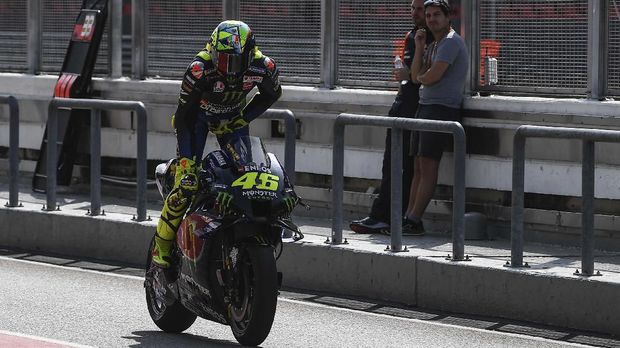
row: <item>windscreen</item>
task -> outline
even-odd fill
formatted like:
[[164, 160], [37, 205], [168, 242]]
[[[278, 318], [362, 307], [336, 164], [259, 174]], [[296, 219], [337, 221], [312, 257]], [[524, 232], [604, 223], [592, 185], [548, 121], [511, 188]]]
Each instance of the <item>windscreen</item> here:
[[257, 166], [270, 168], [270, 163], [267, 154], [262, 142], [259, 138], [251, 136], [242, 136], [232, 140], [226, 145], [224, 150], [233, 160], [237, 168], [241, 168], [254, 165]]

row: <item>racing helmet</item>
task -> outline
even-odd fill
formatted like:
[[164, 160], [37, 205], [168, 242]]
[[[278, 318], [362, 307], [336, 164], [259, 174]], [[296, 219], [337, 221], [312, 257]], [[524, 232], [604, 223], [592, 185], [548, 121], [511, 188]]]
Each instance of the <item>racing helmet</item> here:
[[248, 68], [254, 55], [256, 46], [254, 36], [248, 25], [241, 21], [231, 20], [227, 20], [219, 24], [212, 33], [210, 42], [207, 45], [207, 49], [214, 65], [222, 75], [239, 75], [245, 72]]

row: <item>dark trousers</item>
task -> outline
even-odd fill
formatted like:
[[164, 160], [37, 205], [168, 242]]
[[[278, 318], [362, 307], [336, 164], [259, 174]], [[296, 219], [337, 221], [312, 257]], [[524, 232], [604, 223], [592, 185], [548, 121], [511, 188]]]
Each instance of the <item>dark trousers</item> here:
[[[391, 187], [391, 130], [387, 129], [386, 144], [383, 160], [381, 185], [379, 195], [373, 202], [369, 216], [374, 219], [383, 222], [390, 223]], [[407, 208], [410, 188], [413, 176], [414, 162], [415, 157], [410, 150], [411, 137], [414, 132], [403, 130], [403, 164], [402, 187], [402, 214], [404, 214]]]

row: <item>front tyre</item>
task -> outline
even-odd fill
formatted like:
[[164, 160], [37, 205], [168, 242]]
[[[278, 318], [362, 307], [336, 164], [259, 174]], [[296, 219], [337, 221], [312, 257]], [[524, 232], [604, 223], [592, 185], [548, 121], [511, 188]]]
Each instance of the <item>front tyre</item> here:
[[167, 289], [168, 284], [163, 270], [151, 265], [151, 253], [154, 246], [154, 239], [149, 249], [147, 258], [145, 280], [144, 284], [146, 296], [147, 307], [151, 318], [158, 327], [165, 332], [178, 333], [182, 332], [191, 326], [197, 318], [197, 316], [185, 308], [180, 301], [172, 296]]
[[240, 344], [248, 346], [255, 346], [260, 344], [265, 340], [269, 333], [274, 319], [277, 302], [278, 287], [276, 263], [272, 247], [263, 245], [249, 245], [240, 261], [237, 274], [236, 290], [237, 294], [229, 306], [229, 314], [232, 331], [235, 337]]

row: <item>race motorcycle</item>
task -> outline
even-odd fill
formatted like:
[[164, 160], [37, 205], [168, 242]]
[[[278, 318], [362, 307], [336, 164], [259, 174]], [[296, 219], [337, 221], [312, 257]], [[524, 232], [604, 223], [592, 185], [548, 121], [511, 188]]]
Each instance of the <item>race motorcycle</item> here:
[[[144, 286], [149, 313], [155, 324], [165, 332], [182, 332], [191, 326], [198, 316], [213, 321], [230, 326], [236, 339], [240, 344], [253, 346], [262, 343], [269, 334], [275, 315], [278, 293], [282, 280], [282, 274], [276, 270], [276, 260], [282, 252], [282, 236], [284, 231], [291, 231], [294, 240], [302, 239], [303, 235], [290, 218], [290, 213], [300, 201], [275, 155], [267, 153], [261, 140], [255, 137], [245, 136], [233, 140], [221, 149], [210, 152], [202, 162], [202, 168], [199, 172], [199, 188], [178, 230], [172, 253], [173, 261], [170, 268], [164, 269], [151, 264], [151, 253], [154, 241], [149, 248]], [[159, 165], [156, 170], [156, 182], [162, 198], [166, 197], [174, 183], [174, 159]]]

